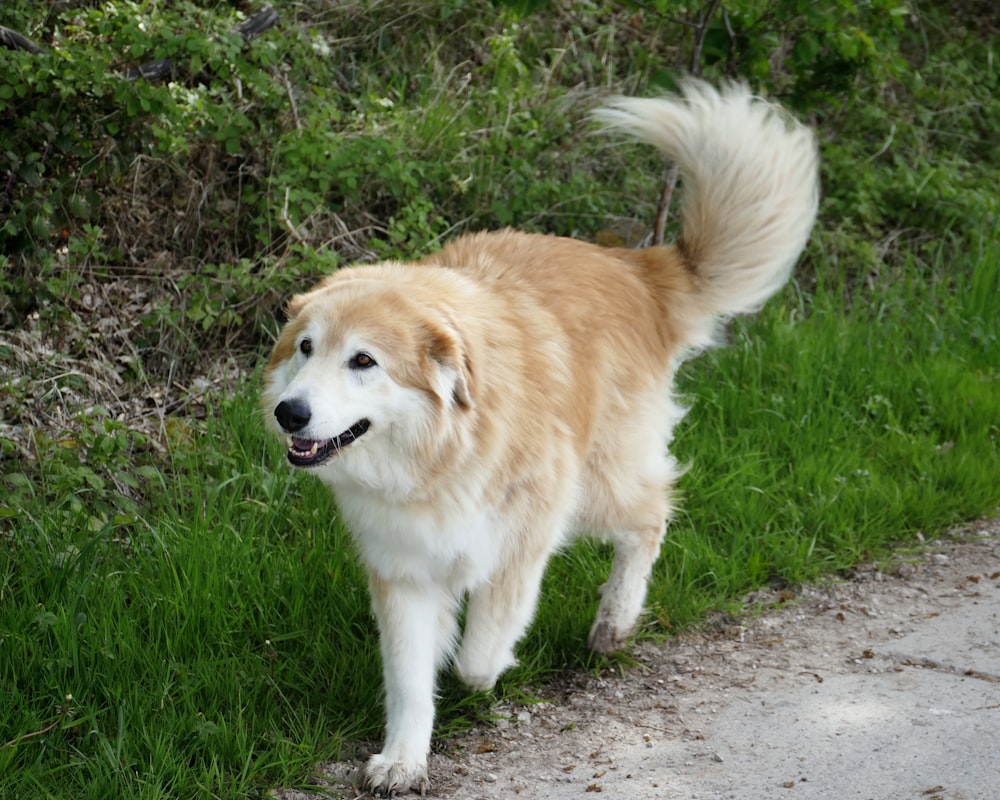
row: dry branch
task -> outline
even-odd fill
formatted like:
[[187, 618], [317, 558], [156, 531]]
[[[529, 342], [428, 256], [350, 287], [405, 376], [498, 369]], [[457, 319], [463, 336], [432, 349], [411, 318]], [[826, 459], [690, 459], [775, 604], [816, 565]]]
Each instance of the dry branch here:
[[19, 50], [24, 50], [36, 54], [40, 54], [46, 51], [41, 47], [23, 35], [13, 30], [0, 26], [0, 45], [6, 49]]
[[[229, 33], [240, 35], [247, 44], [274, 26], [279, 21], [279, 14], [272, 6], [266, 6], [242, 22], [230, 29]], [[151, 82], [163, 81], [173, 78], [178, 68], [171, 59], [164, 59], [131, 68], [126, 72], [126, 77], [130, 80], [144, 79]]]
[[[674, 193], [679, 177], [679, 168], [675, 165], [670, 168], [664, 180], [664, 184], [657, 210], [652, 241], [653, 245], [662, 245], [664, 241], [666, 225]], [[698, 78], [701, 74], [701, 58], [709, 23], [721, 4], [722, 0], [709, 0], [697, 24], [691, 25], [694, 29], [694, 40], [690, 65], [690, 74]]]

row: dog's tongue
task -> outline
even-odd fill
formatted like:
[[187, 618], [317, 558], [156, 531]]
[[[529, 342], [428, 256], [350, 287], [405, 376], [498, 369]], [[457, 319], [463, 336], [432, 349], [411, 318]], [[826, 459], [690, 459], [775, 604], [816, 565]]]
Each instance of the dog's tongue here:
[[291, 437], [291, 441], [292, 447], [296, 450], [302, 452], [309, 451], [313, 444], [312, 440], [295, 437]]

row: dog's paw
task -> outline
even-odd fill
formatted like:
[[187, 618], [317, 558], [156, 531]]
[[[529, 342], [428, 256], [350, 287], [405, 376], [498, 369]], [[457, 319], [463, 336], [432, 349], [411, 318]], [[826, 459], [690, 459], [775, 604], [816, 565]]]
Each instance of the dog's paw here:
[[499, 656], [495, 653], [491, 653], [487, 658], [476, 658], [469, 651], [463, 650], [457, 659], [455, 665], [455, 672], [463, 683], [473, 691], [489, 691], [494, 687], [501, 674], [509, 668], [516, 665], [517, 661], [513, 654]]
[[599, 618], [594, 624], [588, 636], [588, 647], [596, 653], [607, 654], [613, 653], [621, 649], [631, 634], [632, 630], [620, 631], [611, 622]]
[[422, 796], [426, 795], [429, 785], [426, 762], [393, 761], [382, 753], [371, 756], [365, 767], [363, 781], [365, 789], [375, 796], [387, 797], [416, 790]]
[[458, 676], [464, 685], [473, 692], [480, 692], [492, 690], [500, 675], [481, 675], [467, 674], [458, 670]]

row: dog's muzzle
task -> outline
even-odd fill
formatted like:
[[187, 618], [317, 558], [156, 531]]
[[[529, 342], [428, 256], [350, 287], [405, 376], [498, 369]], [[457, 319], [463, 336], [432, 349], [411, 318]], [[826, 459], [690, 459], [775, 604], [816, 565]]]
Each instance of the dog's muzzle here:
[[294, 434], [304, 429], [310, 422], [311, 412], [307, 403], [297, 398], [280, 402], [275, 409], [274, 414], [282, 430], [289, 434], [287, 456], [288, 460], [293, 466], [305, 468], [318, 466], [355, 441], [368, 431], [370, 424], [369, 419], [362, 419], [340, 434], [328, 439], [319, 440], [295, 436]]

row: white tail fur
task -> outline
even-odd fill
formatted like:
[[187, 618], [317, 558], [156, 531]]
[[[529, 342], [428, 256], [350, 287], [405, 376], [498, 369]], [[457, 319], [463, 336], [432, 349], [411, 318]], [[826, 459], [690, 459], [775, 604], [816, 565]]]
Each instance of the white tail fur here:
[[783, 286], [807, 241], [816, 216], [819, 192], [817, 147], [811, 131], [790, 118], [773, 105], [753, 96], [745, 85], [730, 83], [718, 91], [702, 81], [688, 80], [682, 84], [680, 97], [646, 99], [618, 96], [592, 115], [605, 127], [654, 146], [678, 165], [683, 179], [682, 228], [677, 246], [703, 281], [701, 296], [707, 301], [704, 311], [727, 316], [754, 310]]

